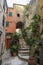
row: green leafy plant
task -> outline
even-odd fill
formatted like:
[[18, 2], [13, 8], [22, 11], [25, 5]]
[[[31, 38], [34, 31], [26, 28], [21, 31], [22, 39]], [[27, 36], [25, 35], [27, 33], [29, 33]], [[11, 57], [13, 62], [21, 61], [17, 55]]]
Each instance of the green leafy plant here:
[[19, 43], [19, 38], [20, 38], [19, 34], [16, 32], [14, 32], [11, 42], [11, 45], [9, 46], [15, 45], [18, 41]]
[[[29, 32], [31, 29], [31, 33], [28, 33], [31, 35], [28, 35], [26, 30], [25, 28], [23, 32], [22, 32], [24, 37], [26, 38], [24, 38], [28, 46], [29, 44], [30, 48], [30, 55], [33, 56], [36, 48], [39, 46], [39, 34], [40, 24], [39, 26], [40, 20], [40, 15], [36, 14], [35, 14], [32, 19], [32, 22], [31, 22], [29, 27], [27, 28]], [[33, 52], [32, 53], [32, 51], [33, 51]]]
[[22, 29], [22, 35], [24, 39], [25, 37], [26, 39], [27, 35], [26, 29]]
[[32, 19], [32, 22], [30, 24], [30, 29], [31, 29], [33, 33], [35, 33], [39, 32], [39, 30], [40, 24], [39, 26], [40, 19], [40, 15], [36, 14], [35, 14]]
[[43, 38], [43, 34], [39, 37], [41, 37], [42, 40]]
[[[40, 23], [40, 19], [41, 19], [40, 15], [36, 14], [33, 16], [33, 18], [32, 18], [32, 22], [30, 23], [30, 28], [32, 33], [32, 40], [31, 43], [32, 43], [32, 47], [30, 52], [31, 52], [31, 55], [34, 55], [35, 52], [35, 49], [38, 47], [39, 47], [39, 37], [40, 37], [40, 34], [39, 31], [40, 31], [40, 24], [39, 23]], [[31, 51], [33, 51], [32, 53]]]
[[11, 41], [10, 48], [11, 53], [15, 52], [18, 53], [18, 49], [19, 45], [18, 47], [19, 39], [19, 34], [16, 32], [14, 32], [13, 36]]
[[16, 32], [14, 32], [13, 37], [15, 40], [19, 40], [19, 34]]
[[24, 6], [25, 12], [24, 13], [24, 17], [25, 15], [28, 19], [29, 13], [28, 14], [29, 4], [28, 4]]
[[10, 48], [11, 53], [16, 52], [17, 52], [17, 46], [16, 45], [12, 45]]

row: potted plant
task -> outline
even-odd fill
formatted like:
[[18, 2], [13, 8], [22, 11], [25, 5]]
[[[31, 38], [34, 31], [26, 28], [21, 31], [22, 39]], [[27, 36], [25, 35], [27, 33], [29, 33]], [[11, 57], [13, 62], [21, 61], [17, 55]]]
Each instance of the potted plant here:
[[[31, 21], [29, 28], [28, 26], [28, 31], [32, 31], [31, 32], [29, 36], [26, 32], [26, 34], [25, 38], [24, 38], [28, 46], [29, 44], [30, 47], [30, 56], [28, 61], [29, 63], [29, 65], [35, 65], [36, 63], [35, 54], [34, 56], [35, 51], [39, 44], [39, 40], [40, 32], [39, 34], [40, 24], [40, 15], [36, 14], [35, 14], [32, 19], [32, 23]], [[25, 29], [25, 31], [26, 31], [26, 30]]]
[[[36, 63], [35, 62], [35, 55], [34, 55], [36, 50], [39, 45], [39, 41], [40, 35], [39, 30], [40, 32], [40, 15], [36, 14], [35, 14], [32, 19], [32, 22], [30, 24], [30, 28], [32, 33], [31, 37], [32, 35], [32, 40], [30, 40], [31, 44], [32, 42], [31, 51], [30, 51], [32, 56], [31, 58], [30, 56], [29, 61], [32, 61], [30, 60], [32, 57], [32, 59], [33, 64], [30, 63], [30, 65], [35, 65]], [[34, 59], [34, 63], [33, 61]], [[34, 57], [33, 57], [33, 56], [34, 56]]]
[[12, 45], [10, 48], [10, 49], [12, 56], [16, 56], [17, 54], [17, 46], [16, 45]]
[[19, 41], [19, 34], [16, 32], [14, 32], [11, 42], [10, 46], [10, 50], [12, 55], [17, 55], [18, 51], [19, 43], [18, 45]]
[[34, 38], [32, 34], [31, 35], [31, 32], [29, 36], [27, 33], [25, 28], [25, 32], [23, 29], [22, 33], [23, 37], [25, 40], [30, 49], [29, 53], [29, 57], [30, 56], [28, 61], [30, 65], [35, 65], [36, 63], [36, 61], [34, 55], [35, 49], [37, 46], [37, 42]]
[[13, 36], [15, 41], [18, 41], [19, 39], [19, 34], [16, 32], [14, 32]]

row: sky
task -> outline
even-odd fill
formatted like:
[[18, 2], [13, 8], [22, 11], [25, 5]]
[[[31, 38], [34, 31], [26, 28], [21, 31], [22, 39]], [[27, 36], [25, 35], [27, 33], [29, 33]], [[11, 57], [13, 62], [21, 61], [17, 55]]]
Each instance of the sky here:
[[26, 4], [30, 2], [30, 0], [7, 0], [8, 7], [13, 7], [13, 3], [20, 4], [26, 5]]

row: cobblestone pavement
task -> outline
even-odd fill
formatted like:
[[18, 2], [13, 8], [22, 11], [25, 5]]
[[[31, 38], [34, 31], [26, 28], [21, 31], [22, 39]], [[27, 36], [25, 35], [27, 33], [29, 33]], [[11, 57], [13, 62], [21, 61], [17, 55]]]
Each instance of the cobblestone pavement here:
[[8, 59], [5, 59], [3, 62], [2, 60], [2, 65], [28, 65], [28, 62], [24, 61], [20, 59], [16, 56], [17, 57], [12, 57]]

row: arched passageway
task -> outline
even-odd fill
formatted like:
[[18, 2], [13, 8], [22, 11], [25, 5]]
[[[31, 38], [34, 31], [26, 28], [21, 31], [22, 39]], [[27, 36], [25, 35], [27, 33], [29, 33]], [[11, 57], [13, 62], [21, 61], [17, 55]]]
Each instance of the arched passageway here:
[[22, 29], [24, 27], [24, 23], [23, 22], [20, 22], [16, 23], [16, 30], [17, 28]]

